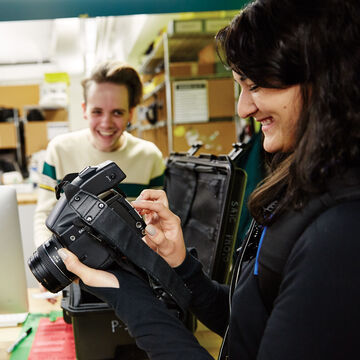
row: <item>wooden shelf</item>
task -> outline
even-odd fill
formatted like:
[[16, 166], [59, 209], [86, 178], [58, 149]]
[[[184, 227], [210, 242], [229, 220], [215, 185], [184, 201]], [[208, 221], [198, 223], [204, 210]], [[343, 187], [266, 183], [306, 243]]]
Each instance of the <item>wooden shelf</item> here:
[[150, 98], [155, 94], [161, 90], [165, 85], [165, 82], [163, 82], [158, 85], [151, 91], [143, 96], [143, 101], [145, 101]]
[[[170, 58], [170, 62], [191, 61], [197, 61], [198, 55], [198, 51], [207, 45], [208, 45], [211, 40], [214, 39], [214, 35], [204, 34], [196, 34], [188, 33], [190, 34], [173, 35], [168, 37]], [[161, 39], [150, 54], [145, 59], [140, 68], [140, 73], [147, 74], [153, 74], [155, 70], [164, 60], [164, 46], [163, 39]]]

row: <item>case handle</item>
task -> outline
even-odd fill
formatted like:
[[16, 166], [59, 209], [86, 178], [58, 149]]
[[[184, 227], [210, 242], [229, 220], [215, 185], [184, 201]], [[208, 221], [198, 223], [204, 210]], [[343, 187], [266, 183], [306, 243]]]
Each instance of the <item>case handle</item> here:
[[239, 142], [231, 144], [233, 148], [231, 151], [228, 155], [231, 160], [234, 161], [238, 158], [238, 157], [244, 150], [246, 146], [244, 143]]
[[196, 142], [196, 144], [195, 142], [187, 152], [186, 154], [189, 156], [194, 156], [199, 149], [203, 146], [203, 143], [201, 142]]

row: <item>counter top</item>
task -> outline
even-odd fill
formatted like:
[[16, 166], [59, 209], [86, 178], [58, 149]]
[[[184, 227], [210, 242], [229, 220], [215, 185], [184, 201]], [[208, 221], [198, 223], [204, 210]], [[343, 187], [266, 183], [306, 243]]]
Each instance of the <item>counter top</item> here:
[[35, 190], [34, 192], [26, 193], [17, 193], [17, 200], [19, 205], [36, 204], [37, 200], [37, 194]]

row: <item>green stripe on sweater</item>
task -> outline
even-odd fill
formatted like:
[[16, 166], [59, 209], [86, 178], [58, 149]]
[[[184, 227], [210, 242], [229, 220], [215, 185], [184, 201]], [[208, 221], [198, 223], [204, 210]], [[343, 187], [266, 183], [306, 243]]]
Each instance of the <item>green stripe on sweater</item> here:
[[43, 170], [43, 174], [48, 176], [53, 179], [56, 180], [56, 170], [54, 166], [47, 164], [49, 163], [44, 162]]
[[163, 174], [159, 176], [150, 180], [149, 187], [156, 187], [163, 186], [164, 184], [164, 174]]

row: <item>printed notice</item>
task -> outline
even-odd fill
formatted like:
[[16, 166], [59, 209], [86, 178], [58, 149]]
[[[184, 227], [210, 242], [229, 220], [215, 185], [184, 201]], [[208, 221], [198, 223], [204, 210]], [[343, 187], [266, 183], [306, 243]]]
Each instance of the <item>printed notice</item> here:
[[192, 80], [188, 81], [177, 81], [173, 83], [174, 121], [175, 124], [183, 123], [206, 122], [208, 121], [208, 89], [206, 80]]

